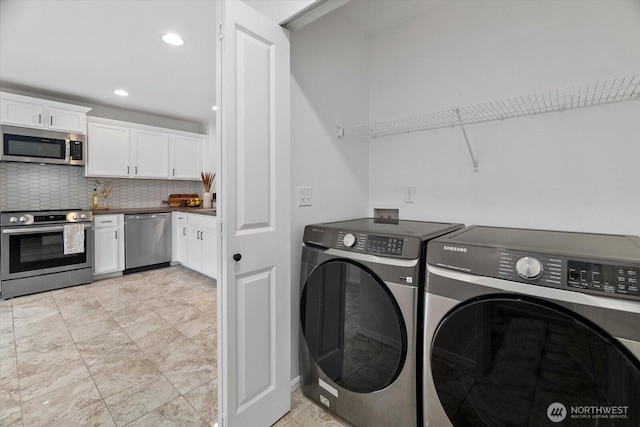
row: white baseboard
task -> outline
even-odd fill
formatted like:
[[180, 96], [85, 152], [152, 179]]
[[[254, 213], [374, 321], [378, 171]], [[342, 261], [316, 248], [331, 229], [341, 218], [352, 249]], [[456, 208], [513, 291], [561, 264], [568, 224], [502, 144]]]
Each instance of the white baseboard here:
[[300, 376], [298, 376], [296, 377], [290, 381], [290, 390], [292, 393], [296, 390], [301, 387], [301, 381]]

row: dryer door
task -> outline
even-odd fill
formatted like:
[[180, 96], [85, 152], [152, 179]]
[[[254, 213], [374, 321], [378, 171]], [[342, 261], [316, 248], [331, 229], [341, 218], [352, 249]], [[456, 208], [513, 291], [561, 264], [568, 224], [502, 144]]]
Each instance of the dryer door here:
[[439, 400], [453, 426], [543, 426], [561, 422], [565, 425], [595, 426], [605, 425], [640, 426], [640, 362], [626, 347], [595, 324], [572, 311], [540, 299], [504, 294], [476, 298], [454, 307], [442, 320], [436, 330], [431, 345], [431, 372]]
[[338, 260], [324, 262], [310, 274], [302, 290], [300, 311], [302, 332], [311, 357], [328, 378], [344, 389], [355, 392], [368, 393], [383, 389], [392, 383], [401, 371], [406, 358], [407, 346], [407, 336], [405, 324], [398, 304], [385, 283], [367, 267], [349, 260]]

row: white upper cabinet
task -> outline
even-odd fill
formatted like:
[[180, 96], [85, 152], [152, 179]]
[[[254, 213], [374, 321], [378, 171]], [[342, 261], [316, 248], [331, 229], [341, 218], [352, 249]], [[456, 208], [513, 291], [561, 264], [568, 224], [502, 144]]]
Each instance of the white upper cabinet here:
[[101, 123], [88, 122], [88, 135], [86, 171], [86, 176], [111, 177], [128, 177], [130, 168], [130, 129], [125, 127]]
[[88, 153], [86, 171], [86, 176], [160, 179], [182, 179], [199, 181], [203, 165], [203, 153], [206, 136], [112, 120], [91, 117], [88, 124], [87, 149]]
[[82, 134], [86, 134], [86, 113], [91, 110], [90, 108], [52, 101], [6, 93], [0, 93], [0, 122], [3, 124], [40, 129], [47, 129], [77, 133]]
[[169, 173], [169, 141], [170, 137], [167, 133], [162, 133], [136, 129], [132, 129], [131, 136], [131, 162], [133, 166], [132, 172], [134, 177], [143, 178], [167, 178]]
[[176, 179], [184, 179], [197, 180], [201, 179], [200, 174], [203, 169], [203, 158], [204, 138], [198, 138], [174, 135], [172, 138], [171, 153], [172, 164], [171, 167], [171, 178]]

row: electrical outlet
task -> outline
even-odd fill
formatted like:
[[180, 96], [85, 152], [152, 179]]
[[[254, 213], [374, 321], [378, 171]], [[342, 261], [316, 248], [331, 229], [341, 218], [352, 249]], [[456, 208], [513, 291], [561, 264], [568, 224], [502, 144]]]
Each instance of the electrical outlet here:
[[415, 203], [415, 187], [413, 186], [407, 186], [405, 192], [405, 203]]
[[311, 187], [298, 187], [298, 206], [311, 206], [312, 204], [312, 191]]

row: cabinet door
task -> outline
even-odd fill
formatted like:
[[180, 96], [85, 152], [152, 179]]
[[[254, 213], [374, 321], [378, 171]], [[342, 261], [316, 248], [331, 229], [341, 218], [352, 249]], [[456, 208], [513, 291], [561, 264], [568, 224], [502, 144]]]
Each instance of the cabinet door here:
[[86, 114], [81, 112], [60, 108], [49, 107], [47, 110], [48, 114], [48, 117], [44, 125], [50, 129], [85, 134], [86, 132]]
[[215, 227], [215, 217], [213, 223], [210, 227], [203, 228], [201, 233], [202, 249], [202, 273], [217, 280], [217, 231]]
[[86, 176], [111, 177], [129, 177], [129, 156], [130, 152], [129, 147], [129, 129], [125, 127], [111, 125], [98, 123], [88, 123], [87, 148], [87, 161]]
[[133, 167], [132, 176], [142, 178], [168, 178], [169, 174], [169, 134], [154, 132], [144, 130], [132, 129], [132, 151], [131, 155]]
[[172, 247], [172, 261], [186, 265], [187, 261], [188, 245], [187, 214], [185, 213], [174, 212], [172, 215], [172, 228], [173, 232]]
[[44, 125], [44, 109], [41, 105], [13, 100], [6, 99], [2, 99], [0, 107], [1, 111], [1, 122], [4, 124], [9, 124], [34, 128], [42, 128]]
[[196, 138], [174, 135], [172, 138], [172, 145], [171, 149], [172, 155], [171, 178], [174, 179], [200, 180], [200, 174], [203, 169], [203, 152], [204, 140], [200, 138]]
[[187, 228], [188, 239], [187, 258], [187, 266], [191, 268], [200, 272], [202, 269], [202, 248], [201, 231], [199, 227], [190, 224]]
[[121, 270], [119, 263], [119, 255], [118, 240], [124, 236], [119, 235], [118, 227], [112, 227], [94, 228], [94, 275], [109, 273]]

